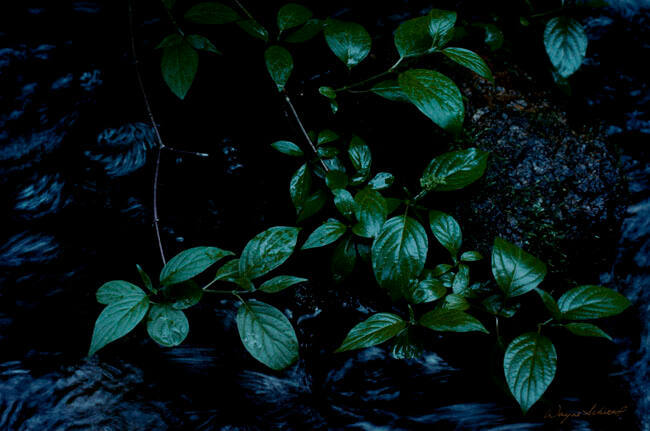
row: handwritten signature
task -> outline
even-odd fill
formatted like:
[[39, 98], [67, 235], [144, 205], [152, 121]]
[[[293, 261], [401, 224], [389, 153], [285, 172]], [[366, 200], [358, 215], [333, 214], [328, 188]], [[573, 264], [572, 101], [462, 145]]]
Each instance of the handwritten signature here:
[[620, 416], [628, 410], [628, 406], [623, 406], [617, 409], [615, 409], [600, 407], [595, 403], [589, 410], [569, 410], [567, 411], [563, 410], [561, 405], [558, 405], [557, 410], [548, 410], [543, 417], [546, 419], [560, 419], [560, 423], [563, 423], [570, 418], [601, 416]]

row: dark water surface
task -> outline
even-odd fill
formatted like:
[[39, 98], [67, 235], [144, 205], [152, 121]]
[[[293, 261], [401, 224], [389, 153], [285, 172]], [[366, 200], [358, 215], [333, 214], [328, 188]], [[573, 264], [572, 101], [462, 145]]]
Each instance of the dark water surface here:
[[[54, 2], [22, 1], [2, 8], [0, 34], [0, 193], [3, 205], [0, 244], [0, 430], [297, 430], [320, 429], [381, 430], [650, 430], [650, 168], [647, 145], [650, 134], [650, 93], [646, 60], [650, 55], [648, 3], [622, 0], [581, 17], [590, 38], [588, 59], [573, 80], [573, 98], [555, 95], [566, 104], [572, 124], [602, 124], [625, 177], [625, 205], [617, 241], [602, 255], [613, 256], [592, 280], [622, 291], [634, 302], [634, 308], [603, 326], [615, 339], [611, 345], [595, 340], [558, 339], [559, 372], [546, 397], [524, 418], [502, 383], [499, 353], [492, 340], [462, 335], [431, 337], [433, 348], [417, 360], [397, 361], [382, 347], [344, 355], [331, 354], [347, 329], [367, 314], [390, 306], [377, 297], [374, 281], [357, 277], [345, 285], [332, 287], [324, 274], [299, 257], [291, 272], [311, 276], [313, 282], [278, 296], [276, 303], [295, 324], [301, 344], [301, 362], [280, 374], [268, 370], [244, 353], [234, 326], [235, 302], [210, 298], [189, 311], [191, 333], [181, 348], [163, 349], [147, 338], [142, 328], [89, 359], [85, 357], [94, 320], [101, 309], [93, 297], [98, 286], [111, 279], [136, 280], [135, 262], [154, 274], [160, 267], [151, 224], [151, 190], [155, 141], [145, 115], [130, 56], [126, 2], [62, 1]], [[163, 153], [159, 210], [168, 255], [190, 246], [209, 244], [240, 251], [246, 239], [269, 226], [292, 224], [295, 218], [286, 188], [295, 165], [268, 148], [276, 139], [299, 139], [295, 126], [288, 118], [263, 69], [260, 46], [235, 29], [214, 36], [225, 57], [201, 56], [198, 78], [185, 102], [172, 97], [160, 79], [155, 45], [170, 30], [157, 1], [137, 1], [136, 34], [146, 85], [165, 140], [174, 147], [211, 154], [207, 159]], [[415, 178], [412, 160], [426, 160], [447, 149], [448, 141], [412, 112], [376, 101], [349, 101], [334, 119], [320, 98], [310, 96], [320, 84], [346, 78], [319, 40], [295, 49], [295, 57], [309, 59], [309, 66], [297, 62], [296, 104], [309, 125], [357, 132], [370, 142], [377, 165], [403, 169], [402, 176]], [[334, 14], [363, 22], [377, 39], [377, 57], [389, 52], [392, 29], [401, 21], [427, 8], [426, 2], [399, 2], [367, 9], [360, 5], [310, 4], [319, 16]], [[506, 33], [511, 59], [532, 74], [540, 87], [552, 89], [541, 44]], [[486, 21], [493, 10], [511, 18], [519, 16], [512, 6], [463, 1], [456, 4], [462, 17]], [[587, 410], [594, 405], [610, 409], [627, 408], [623, 415], [579, 418], [566, 421], [544, 418], [545, 412]], [[273, 17], [274, 5], [250, 1], [250, 8], [264, 17]], [[373, 59], [356, 77], [381, 69], [381, 62]]]

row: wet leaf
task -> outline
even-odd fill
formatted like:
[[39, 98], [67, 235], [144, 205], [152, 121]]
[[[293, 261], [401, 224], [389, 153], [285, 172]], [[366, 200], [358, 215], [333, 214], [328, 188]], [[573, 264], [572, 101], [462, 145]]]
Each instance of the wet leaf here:
[[324, 31], [325, 39], [329, 47], [336, 56], [349, 68], [359, 64], [369, 54], [371, 47], [371, 40], [370, 36], [363, 26], [356, 23], [340, 21], [332, 19], [327, 19]]
[[561, 312], [554, 298], [548, 293], [540, 288], [536, 287], [534, 290], [536, 291], [542, 300], [543, 303], [547, 309], [551, 314], [553, 318], [557, 319], [561, 319]]
[[372, 246], [372, 264], [375, 277], [380, 286], [388, 290], [395, 299], [404, 295], [413, 279], [417, 278], [423, 270], [427, 255], [428, 243], [426, 232], [420, 223], [412, 218], [404, 216], [397, 216], [386, 221]]
[[432, 232], [441, 245], [448, 250], [452, 257], [456, 257], [462, 245], [462, 234], [461, 229], [457, 221], [451, 216], [440, 211], [433, 210], [429, 212], [429, 221]]
[[424, 114], [440, 127], [454, 134], [458, 134], [462, 129], [464, 114], [464, 107], [461, 93], [453, 81], [444, 75], [436, 71], [424, 69], [411, 69], [399, 74], [398, 81], [401, 89], [408, 99]]
[[144, 317], [149, 307], [149, 298], [142, 290], [140, 296], [134, 294], [111, 303], [105, 307], [96, 320], [89, 351], [89, 356], [91, 356], [106, 345], [122, 337], [134, 329], [137, 325]]
[[382, 343], [392, 338], [406, 328], [406, 322], [400, 317], [391, 313], [377, 313], [352, 328], [336, 352], [341, 352], [374, 346]]
[[443, 297], [446, 293], [446, 289], [439, 280], [430, 278], [422, 280], [417, 283], [415, 289], [411, 293], [411, 299], [414, 304], [427, 303], [432, 302]]
[[612, 341], [611, 335], [610, 336], [597, 326], [589, 323], [570, 323], [562, 325], [574, 335], [582, 336], [595, 337], [599, 337], [607, 339]]
[[558, 301], [558, 306], [564, 319], [575, 320], [580, 320], [593, 319], [607, 317], [619, 314], [631, 305], [629, 300], [626, 297], [615, 291], [601, 286], [591, 285], [584, 285], [571, 289], [561, 296]]
[[176, 45], [168, 46], [164, 48], [161, 60], [161, 69], [164, 80], [172, 92], [181, 99], [184, 99], [194, 80], [198, 67], [198, 55], [194, 48], [184, 41]]
[[461, 254], [460, 260], [464, 262], [472, 262], [482, 260], [483, 258], [482, 254], [477, 251], [468, 251]]
[[345, 279], [353, 270], [356, 263], [357, 251], [351, 235], [347, 235], [336, 246], [332, 257], [331, 268], [333, 275], [334, 281], [339, 282]]
[[275, 293], [281, 291], [294, 285], [303, 282], [307, 281], [307, 279], [298, 277], [285, 275], [280, 275], [282, 276], [277, 276], [264, 282], [260, 287], [259, 290], [264, 292], [271, 293]]
[[580, 23], [573, 19], [565, 16], [559, 16], [549, 20], [544, 31], [544, 44], [548, 55], [553, 65], [561, 76], [565, 78], [577, 71], [581, 64], [586, 54], [588, 40], [583, 27]]
[[437, 49], [441, 48], [449, 42], [453, 36], [454, 27], [456, 22], [457, 16], [456, 12], [437, 9], [432, 9], [429, 14], [429, 32], [433, 40], [432, 46]]
[[371, 90], [372, 92], [389, 100], [394, 101], [406, 102], [410, 102], [409, 98], [405, 95], [400, 86], [397, 80], [387, 80], [379, 83], [372, 87]]
[[237, 25], [243, 30], [250, 35], [265, 42], [268, 42], [269, 36], [268, 32], [263, 26], [253, 19], [249, 19], [247, 20], [237, 21]]
[[201, 50], [218, 54], [222, 54], [221, 53], [210, 40], [205, 37], [196, 34], [192, 34], [185, 37], [187, 41], [194, 49]]
[[300, 228], [291, 227], [277, 226], [268, 229], [262, 232], [249, 241], [242, 252], [239, 262], [239, 271], [242, 277], [252, 280], [267, 273], [276, 268], [286, 261], [292, 253], [296, 245]]
[[556, 350], [549, 339], [539, 334], [531, 332], [519, 336], [512, 341], [505, 352], [504, 361], [504, 373], [511, 392], [520, 405], [525, 414], [539, 399], [546, 390], [555, 376], [557, 360]]
[[344, 172], [336, 170], [329, 170], [326, 175], [326, 185], [332, 190], [340, 189], [344, 189], [348, 184], [348, 180], [347, 176]]
[[251, 300], [244, 303], [239, 307], [236, 318], [237, 328], [242, 342], [247, 350], [254, 358], [270, 368], [280, 370], [292, 365], [298, 358], [298, 341], [294, 330], [291, 324], [284, 314], [276, 308], [257, 300]]
[[277, 87], [278, 91], [282, 92], [290, 76], [293, 69], [293, 60], [290, 53], [285, 48], [275, 45], [273, 45], [266, 49], [264, 56], [265, 58], [267, 70]]
[[310, 171], [306, 164], [303, 164], [291, 178], [289, 188], [292, 202], [298, 213], [309, 196], [312, 180]]
[[507, 297], [513, 297], [522, 295], [537, 287], [545, 277], [547, 270], [546, 265], [538, 259], [516, 246], [500, 238], [495, 238], [492, 254], [492, 273], [498, 285]]
[[394, 37], [394, 44], [401, 58], [423, 55], [427, 53], [433, 46], [433, 40], [429, 32], [430, 15], [419, 17], [408, 20], [401, 23], [395, 32]]
[[317, 190], [314, 194], [310, 195], [304, 202], [301, 208], [298, 212], [297, 223], [299, 223], [312, 216], [318, 213], [324, 206], [327, 200], [327, 196], [325, 192], [321, 190]]
[[479, 331], [477, 332], [489, 333], [482, 323], [472, 316], [460, 310], [440, 309], [435, 309], [424, 314], [419, 321], [420, 325], [436, 331], [466, 332]]
[[349, 145], [348, 152], [350, 160], [354, 168], [362, 175], [366, 175], [369, 173], [371, 165], [372, 157], [370, 149], [363, 139], [359, 138], [358, 136], [354, 136], [351, 140]]
[[354, 199], [348, 191], [344, 189], [335, 189], [331, 191], [334, 195], [334, 203], [339, 212], [347, 218], [351, 219], [354, 215], [355, 209], [355, 204]]
[[310, 40], [318, 34], [323, 29], [324, 21], [317, 19], [309, 19], [303, 26], [289, 34], [285, 39], [286, 42], [291, 43], [302, 43]]
[[374, 190], [381, 190], [385, 189], [389, 187], [393, 184], [394, 180], [394, 176], [387, 172], [380, 172], [367, 183], [369, 187]]
[[282, 140], [274, 142], [271, 146], [278, 151], [284, 154], [296, 157], [302, 157], [304, 154], [302, 150], [295, 144], [289, 141]]
[[227, 256], [234, 255], [229, 251], [220, 249], [216, 247], [196, 247], [183, 251], [175, 256], [165, 265], [160, 274], [160, 281], [161, 285], [168, 285], [182, 282], [190, 279], [206, 270], [212, 265]]
[[360, 236], [368, 238], [375, 237], [379, 232], [387, 217], [387, 208], [385, 200], [377, 191], [367, 188], [358, 192], [354, 198], [355, 204], [354, 208], [358, 224], [353, 227], [353, 232]]
[[482, 77], [492, 82], [494, 81], [492, 73], [483, 59], [475, 53], [469, 50], [462, 48], [448, 47], [443, 50], [442, 53], [455, 62], [473, 71]]
[[302, 250], [321, 247], [328, 245], [336, 241], [345, 234], [347, 227], [342, 223], [336, 220], [331, 219], [320, 226], [310, 235], [302, 246]]
[[103, 284], [96, 292], [96, 299], [99, 303], [107, 305], [125, 299], [133, 299], [140, 300], [144, 294], [146, 297], [146, 293], [139, 287], [126, 281], [118, 280], [114, 280]]
[[447, 191], [461, 189], [471, 184], [480, 178], [483, 174], [486, 168], [489, 153], [473, 148], [450, 152], [445, 153], [433, 159], [425, 170], [421, 178], [420, 183], [424, 190], [429, 191]]
[[165, 347], [171, 347], [179, 345], [184, 341], [188, 334], [189, 330], [189, 323], [185, 315], [182, 311], [175, 309], [168, 305], [152, 304], [147, 317], [147, 332], [152, 339], [159, 344]]
[[339, 135], [337, 133], [333, 131], [328, 129], [324, 129], [318, 134], [317, 141], [317, 145], [322, 145], [328, 143], [333, 142], [339, 139]]
[[288, 29], [296, 27], [308, 21], [312, 17], [312, 12], [307, 8], [301, 5], [293, 3], [288, 3], [280, 8], [277, 17], [277, 23], [280, 33]]

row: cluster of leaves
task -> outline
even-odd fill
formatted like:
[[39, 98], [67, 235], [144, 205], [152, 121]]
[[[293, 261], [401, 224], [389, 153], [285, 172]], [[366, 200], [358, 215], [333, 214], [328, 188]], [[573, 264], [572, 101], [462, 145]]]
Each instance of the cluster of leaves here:
[[[98, 302], [106, 305], [96, 321], [89, 352], [90, 356], [107, 344], [120, 338], [132, 331], [146, 316], [147, 332], [154, 341], [165, 347], [176, 346], [183, 342], [189, 331], [189, 324], [183, 310], [196, 305], [205, 293], [223, 293], [235, 295], [241, 302], [237, 312], [236, 321], [242, 343], [252, 356], [272, 369], [284, 369], [298, 359], [298, 343], [295, 332], [289, 321], [280, 310], [257, 299], [244, 300], [242, 296], [255, 293], [272, 294], [308, 280], [296, 276], [278, 275], [268, 279], [256, 287], [255, 281], [282, 265], [292, 254], [297, 242], [299, 229], [294, 227], [275, 226], [262, 232], [249, 241], [238, 258], [231, 252], [215, 247], [196, 247], [183, 251], [171, 259], [160, 272], [158, 289], [154, 287], [149, 276], [138, 266], [138, 270], [148, 294], [141, 288], [128, 282], [119, 280], [107, 282], [98, 289], [96, 297]], [[226, 258], [230, 259], [219, 268], [211, 281], [201, 288], [194, 279], [219, 261]], [[216, 283], [235, 285], [233, 291], [216, 291], [209, 288]]]
[[[300, 218], [306, 204], [314, 194], [327, 195], [322, 189], [313, 193], [310, 171], [325, 179], [332, 202], [343, 218], [330, 218], [314, 230], [303, 244], [302, 250], [336, 244], [332, 258], [333, 280], [339, 280], [351, 272], [359, 256], [370, 264], [377, 282], [395, 300], [405, 300], [408, 304], [408, 318], [387, 312], [375, 314], [352, 328], [337, 351], [341, 352], [378, 345], [394, 338], [393, 355], [400, 358], [408, 358], [418, 354], [419, 346], [411, 341], [413, 327], [420, 326], [436, 331], [489, 333], [486, 327], [467, 311], [471, 308], [502, 318], [512, 318], [521, 307], [516, 298], [535, 290], [552, 316], [538, 325], [538, 332], [527, 332], [512, 340], [504, 354], [503, 369], [511, 391], [525, 413], [540, 397], [554, 378], [557, 360], [555, 348], [549, 339], [541, 333], [541, 327], [547, 325], [563, 327], [575, 335], [611, 338], [594, 324], [575, 321], [613, 316], [629, 306], [629, 301], [617, 292], [601, 286], [579, 286], [568, 291], [556, 302], [548, 293], [538, 287], [546, 275], [546, 264], [502, 238], [495, 238], [491, 259], [495, 284], [471, 280], [469, 263], [483, 260], [479, 251], [462, 251], [462, 233], [459, 223], [450, 215], [423, 207], [417, 203], [428, 192], [457, 190], [470, 185], [481, 177], [486, 167], [488, 154], [475, 148], [445, 153], [433, 159], [422, 174], [419, 193], [404, 199], [383, 197], [381, 193], [391, 185], [378, 178], [394, 178], [388, 173], [379, 173], [370, 181], [371, 151], [359, 137], [352, 137], [347, 150], [353, 169], [348, 171], [336, 156], [324, 160], [331, 170], [322, 174], [316, 161], [306, 161], [290, 180], [290, 193]], [[427, 268], [430, 244], [427, 223], [433, 236], [449, 253], [450, 261]], [[282, 141], [271, 144], [286, 155], [300, 156], [293, 143]], [[318, 134], [318, 143], [325, 144], [337, 138], [330, 130]], [[424, 306], [424, 312], [418, 317], [416, 312]], [[400, 208], [399, 215], [389, 217]], [[324, 153], [338, 154], [338, 150]]]
[[[541, 328], [561, 327], [576, 335], [611, 338], [596, 325], [582, 321], [616, 315], [630, 305], [628, 300], [614, 291], [600, 286], [580, 286], [569, 290], [557, 300], [539, 287], [546, 274], [546, 264], [505, 239], [496, 238], [490, 255], [494, 281], [472, 280], [471, 267], [484, 259], [479, 251], [464, 250], [461, 226], [451, 215], [421, 205], [428, 193], [460, 190], [480, 179], [486, 168], [489, 154], [474, 147], [445, 153], [429, 161], [413, 194], [404, 186], [399, 189], [391, 172], [374, 172], [370, 147], [357, 135], [345, 140], [330, 129], [305, 133], [315, 153], [309, 157], [291, 140], [276, 141], [271, 146], [282, 153], [302, 160], [289, 182], [289, 194], [296, 210], [297, 224], [327, 213], [299, 247], [306, 253], [315, 248], [332, 247], [331, 270], [333, 282], [340, 282], [350, 275], [360, 261], [366, 264], [379, 286], [399, 304], [406, 304], [407, 317], [390, 312], [376, 313], [351, 329], [336, 352], [369, 347], [393, 340], [392, 355], [401, 358], [415, 357], [420, 350], [413, 336], [417, 328], [446, 332], [489, 332], [478, 317], [489, 315], [508, 320], [520, 310], [519, 297], [535, 290], [551, 317], [537, 325], [537, 331], [526, 332], [512, 340], [504, 351], [503, 367], [507, 385], [525, 413], [541, 396], [554, 378], [557, 362], [556, 349]], [[245, 295], [276, 293], [307, 279], [279, 274], [256, 286], [257, 280], [280, 266], [292, 255], [298, 243], [300, 228], [277, 226], [264, 231], [247, 243], [238, 259], [232, 252], [213, 247], [196, 247], [179, 253], [162, 268], [157, 289], [143, 270], [138, 268], [145, 289], [124, 281], [110, 281], [98, 289], [97, 300], [107, 306], [96, 320], [89, 355], [130, 332], [146, 317], [149, 336], [162, 346], [178, 346], [188, 334], [189, 326], [184, 310], [198, 303], [205, 293], [231, 294], [240, 301], [236, 321], [241, 341], [253, 357], [276, 371], [288, 367], [298, 359], [298, 341], [290, 322], [280, 310], [256, 299], [243, 300]], [[336, 89], [323, 85], [319, 90], [337, 113], [340, 92], [376, 83], [364, 90], [390, 100], [411, 103], [440, 127], [457, 136], [463, 128], [464, 110], [462, 96], [454, 81], [433, 69], [400, 69], [413, 59], [437, 53], [492, 82], [492, 72], [478, 55], [467, 49], [449, 46], [458, 20], [455, 12], [433, 9], [426, 15], [402, 22], [393, 34], [398, 60], [387, 70], [365, 80]], [[291, 3], [278, 9], [276, 42], [264, 50], [265, 66], [277, 89], [289, 100], [286, 88], [295, 62], [286, 44], [306, 42], [321, 33], [331, 51], [349, 70], [364, 60], [371, 52], [372, 38], [360, 24], [333, 19], [317, 19], [307, 7]], [[176, 23], [176, 32], [162, 40], [162, 75], [172, 91], [182, 100], [192, 84], [198, 64], [197, 50], [219, 52], [205, 36], [184, 33]], [[587, 44], [579, 23], [560, 15], [548, 21], [544, 44], [559, 76], [566, 78], [580, 66]], [[185, 12], [184, 20], [199, 24], [234, 24], [268, 44], [271, 34], [237, 1], [237, 10], [218, 2], [197, 3]], [[498, 50], [504, 37], [493, 24], [477, 24], [485, 30], [487, 44]], [[205, 278], [205, 271], [222, 259], [229, 259], [202, 288], [195, 278]], [[434, 239], [450, 256], [445, 262], [431, 262], [438, 253], [429, 248]], [[215, 282], [234, 285], [233, 290], [211, 290]], [[162, 0], [172, 17], [175, 0]], [[393, 73], [398, 76], [374, 82]]]

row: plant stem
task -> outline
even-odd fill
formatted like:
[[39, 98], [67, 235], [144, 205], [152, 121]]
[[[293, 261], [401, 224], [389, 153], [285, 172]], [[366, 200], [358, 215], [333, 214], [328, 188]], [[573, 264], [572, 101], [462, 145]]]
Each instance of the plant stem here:
[[170, 10], [166, 7], [163, 1], [161, 0], [161, 2], [162, 6], [171, 22], [181, 37], [185, 37], [185, 34], [181, 28], [176, 21], [173, 15]]
[[232, 294], [239, 297], [238, 295], [241, 294], [245, 294], [250, 292], [245, 291], [227, 290], [205, 290], [205, 288], [204, 287], [204, 291], [208, 293], [228, 294]]
[[128, 1], [129, 23], [129, 31], [131, 46], [131, 51], [135, 67], [138, 84], [143, 97], [144, 103], [149, 120], [153, 128], [158, 145], [155, 166], [153, 186], [153, 222], [160, 255], [163, 265], [167, 264], [161, 238], [160, 232], [158, 210], [157, 202], [159, 175], [161, 154], [165, 146], [163, 142], [150, 105], [144, 86], [138, 60], [134, 33], [133, 10], [132, 0]]
[[361, 86], [376, 79], [387, 75], [393, 72], [398, 66], [403, 61], [404, 57], [400, 57], [400, 58], [395, 64], [385, 71], [372, 76], [359, 82], [347, 85], [338, 89], [335, 89], [334, 92], [339, 92], [344, 91]]
[[286, 92], [283, 92], [284, 97], [289, 107], [291, 112], [299, 126], [300, 129], [311, 148], [317, 156], [325, 171], [326, 172], [330, 171], [328, 167], [320, 157], [316, 147], [309, 136], [289, 96]]
[[256, 22], [257, 22], [251, 13], [244, 7], [240, 1], [236, 0], [234, 0], [234, 2], [248, 18]]

